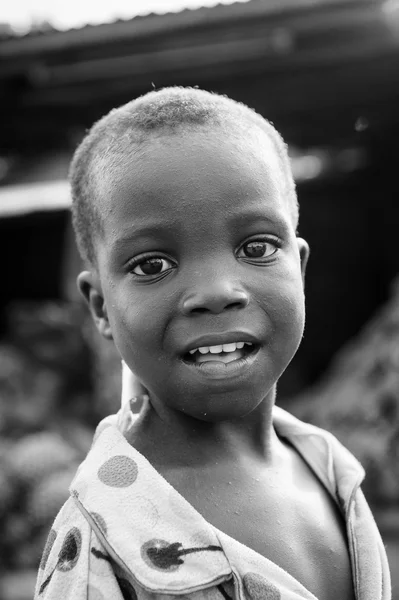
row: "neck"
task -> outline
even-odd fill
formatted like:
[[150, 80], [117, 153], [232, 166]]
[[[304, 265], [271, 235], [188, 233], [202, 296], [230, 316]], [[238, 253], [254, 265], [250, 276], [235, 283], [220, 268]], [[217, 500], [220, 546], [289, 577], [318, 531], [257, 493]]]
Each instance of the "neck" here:
[[214, 463], [216, 458], [219, 463], [223, 463], [251, 460], [259, 460], [265, 465], [272, 465], [280, 447], [281, 443], [273, 427], [272, 412], [275, 396], [274, 388], [260, 403], [254, 411], [238, 419], [215, 422], [200, 421], [176, 411], [165, 408], [155, 401], [150, 402], [138, 420], [129, 440], [136, 449], [146, 456], [151, 463], [160, 469], [174, 468], [188, 466], [194, 467]]

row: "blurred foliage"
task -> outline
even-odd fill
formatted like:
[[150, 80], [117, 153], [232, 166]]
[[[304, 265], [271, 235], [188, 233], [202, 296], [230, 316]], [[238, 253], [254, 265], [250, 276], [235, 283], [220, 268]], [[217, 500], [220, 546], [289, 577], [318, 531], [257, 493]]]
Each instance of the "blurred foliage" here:
[[[93, 348], [100, 340], [94, 336], [90, 317], [80, 304], [25, 303], [12, 305], [7, 316], [8, 335], [0, 346], [0, 528], [3, 534], [0, 539], [0, 574], [29, 569], [37, 569], [48, 531], [59, 509], [68, 496], [68, 489], [78, 466], [90, 448], [94, 428], [100, 419], [112, 410], [109, 405], [110, 391], [104, 403], [93, 401], [97, 394], [101, 397], [99, 383], [95, 379], [99, 361], [96, 357], [99, 350]], [[113, 364], [119, 368], [119, 361], [115, 355]]]

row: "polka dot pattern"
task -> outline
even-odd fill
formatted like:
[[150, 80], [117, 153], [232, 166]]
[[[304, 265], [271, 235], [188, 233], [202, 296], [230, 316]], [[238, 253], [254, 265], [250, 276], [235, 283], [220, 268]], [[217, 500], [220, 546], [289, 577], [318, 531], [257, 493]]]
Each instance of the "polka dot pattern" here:
[[[215, 536], [201, 520], [200, 515], [173, 490], [176, 498], [175, 515], [180, 517], [175, 536], [169, 537], [165, 522], [174, 525], [174, 516], [168, 502], [170, 489], [163, 480], [157, 486], [156, 472], [147, 477], [149, 466], [140, 455], [130, 450], [115, 431], [109, 431], [101, 447], [102, 439], [98, 445], [98, 452], [92, 450], [86, 465], [82, 466], [75, 480], [73, 497], [78, 497], [85, 509], [84, 514], [92, 527], [90, 532], [85, 521], [81, 530], [70, 530], [71, 520], [67, 513], [67, 529], [58, 530], [58, 538], [47, 565], [47, 569], [53, 555], [61, 557], [52, 574], [60, 576], [59, 571], [70, 571], [77, 562], [77, 567], [67, 577], [66, 581], [80, 577], [78, 571], [88, 571], [92, 576], [90, 581], [91, 589], [87, 588], [88, 600], [107, 600], [112, 591], [122, 600], [144, 600], [142, 586], [149, 580], [155, 590], [162, 587], [165, 597], [171, 589], [182, 595], [185, 579], [192, 575], [201, 584], [203, 578], [218, 575], [219, 562], [224, 573], [229, 569], [220, 558], [223, 554]], [[129, 570], [117, 569], [113, 559], [114, 541], [124, 539], [117, 549]], [[215, 588], [199, 600], [223, 600]], [[203, 565], [197, 556], [205, 551], [209, 557]], [[89, 555], [87, 564], [82, 545]], [[116, 590], [115, 579], [119, 584], [120, 592]], [[135, 574], [135, 579], [130, 577], [129, 571]], [[199, 575], [196, 566], [200, 564]]]
[[104, 535], [106, 535], [108, 530], [107, 525], [103, 517], [98, 513], [94, 511], [90, 513], [94, 521]]
[[80, 530], [75, 527], [69, 530], [64, 540], [59, 554], [56, 569], [62, 572], [67, 572], [73, 569], [77, 563], [80, 554], [82, 543], [82, 538]]
[[165, 540], [159, 539], [151, 539], [141, 546], [141, 556], [147, 565], [157, 570], [171, 572], [176, 571], [184, 561], [179, 556], [179, 551], [181, 548], [181, 543], [175, 543], [171, 544]]
[[137, 477], [138, 469], [136, 462], [129, 457], [122, 455], [117, 455], [106, 461], [100, 468], [98, 472], [98, 476], [101, 482], [108, 486], [119, 488], [128, 487], [134, 483]]
[[251, 600], [281, 600], [281, 594], [277, 587], [262, 576], [256, 573], [247, 573], [243, 579], [244, 587], [247, 594]]
[[48, 559], [55, 541], [57, 536], [57, 532], [53, 529], [51, 529], [48, 536], [40, 563], [40, 569], [45, 569]]

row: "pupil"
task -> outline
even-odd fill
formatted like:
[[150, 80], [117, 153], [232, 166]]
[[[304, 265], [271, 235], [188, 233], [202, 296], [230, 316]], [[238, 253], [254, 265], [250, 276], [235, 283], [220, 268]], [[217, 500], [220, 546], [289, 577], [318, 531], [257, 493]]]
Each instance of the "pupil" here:
[[266, 250], [266, 243], [264, 242], [250, 242], [244, 247], [244, 251], [247, 256], [250, 257], [261, 257], [265, 254]]
[[143, 264], [142, 262], [141, 268], [142, 272], [146, 274], [147, 275], [157, 274], [161, 272], [162, 268], [162, 259], [158, 258], [149, 258], [151, 259], [147, 259]]

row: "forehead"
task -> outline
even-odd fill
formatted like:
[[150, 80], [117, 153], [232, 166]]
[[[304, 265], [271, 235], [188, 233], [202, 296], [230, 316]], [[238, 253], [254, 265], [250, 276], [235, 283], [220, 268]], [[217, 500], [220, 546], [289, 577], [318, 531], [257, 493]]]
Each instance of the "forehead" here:
[[119, 155], [119, 160], [104, 178], [99, 200], [106, 231], [115, 235], [117, 227], [131, 227], [132, 219], [137, 223], [148, 218], [163, 220], [166, 226], [169, 220], [204, 219], [204, 209], [217, 212], [219, 219], [238, 207], [261, 205], [272, 211], [287, 212], [284, 197], [285, 184], [280, 160], [272, 140], [261, 130], [249, 132], [245, 135], [228, 134], [220, 129], [195, 131], [190, 130], [175, 135], [155, 137], [139, 147], [127, 147], [126, 152]]

